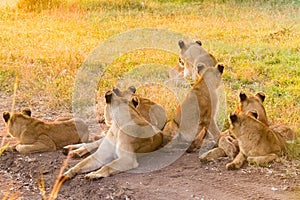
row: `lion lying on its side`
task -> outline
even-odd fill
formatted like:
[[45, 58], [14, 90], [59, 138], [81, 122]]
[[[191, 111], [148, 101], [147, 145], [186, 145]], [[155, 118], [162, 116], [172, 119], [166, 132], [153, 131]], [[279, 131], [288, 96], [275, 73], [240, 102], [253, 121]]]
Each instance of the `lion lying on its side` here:
[[11, 135], [19, 140], [19, 144], [14, 148], [19, 152], [24, 154], [29, 153], [39, 152], [52, 151], [62, 148], [69, 144], [73, 144], [87, 141], [89, 136], [88, 127], [82, 120], [78, 119], [62, 120], [50, 122], [45, 122], [31, 116], [31, 109], [25, 109], [20, 112], [15, 113], [3, 112], [3, 118], [7, 127], [8, 131]]

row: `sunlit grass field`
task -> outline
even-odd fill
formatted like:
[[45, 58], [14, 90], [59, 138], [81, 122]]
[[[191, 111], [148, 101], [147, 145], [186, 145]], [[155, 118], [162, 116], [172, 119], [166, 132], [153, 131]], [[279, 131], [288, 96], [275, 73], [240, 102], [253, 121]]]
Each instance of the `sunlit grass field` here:
[[[239, 0], [189, 1], [177, 0], [169, 1], [159, 0], [155, 1], [121, 0], [42, 0], [35, 4], [33, 0], [21, 0], [14, 8], [11, 4], [17, 1], [7, 1], [0, 5], [0, 90], [9, 94], [13, 93], [14, 83], [19, 83], [16, 98], [16, 105], [37, 106], [36, 101], [42, 102], [52, 109], [62, 108], [71, 110], [72, 96], [76, 74], [81, 65], [92, 50], [105, 40], [117, 34], [136, 28], [159, 28], [171, 30], [187, 35], [196, 40], [201, 40], [204, 47], [220, 61], [226, 65], [224, 76], [224, 85], [226, 93], [227, 113], [235, 109], [239, 91], [243, 90], [248, 93], [265, 92], [267, 96], [265, 104], [270, 121], [274, 123], [289, 123], [299, 134], [300, 110], [300, 1], [245, 1]], [[137, 66], [147, 63], [163, 64], [171, 67], [177, 64], [177, 55], [155, 50], [142, 50], [126, 54], [115, 60], [100, 83], [99, 94], [103, 96], [104, 92], [112, 88], [116, 82], [123, 74]], [[160, 95], [163, 93], [147, 94], [164, 105], [169, 99]], [[170, 106], [167, 112], [172, 112], [175, 108]]]

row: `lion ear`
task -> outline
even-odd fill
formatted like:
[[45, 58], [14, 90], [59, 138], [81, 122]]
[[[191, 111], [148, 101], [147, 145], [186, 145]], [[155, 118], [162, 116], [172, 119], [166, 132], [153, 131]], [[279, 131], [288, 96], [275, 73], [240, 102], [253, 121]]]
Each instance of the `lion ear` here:
[[127, 89], [133, 93], [135, 93], [136, 92], [136, 88], [133, 86], [131, 86]]
[[121, 93], [121, 92], [118, 88], [114, 87], [116, 88], [113, 88], [113, 92], [117, 95], [119, 96]]
[[218, 63], [217, 66], [217, 68], [221, 75], [222, 74], [223, 74], [224, 69], [224, 65], [222, 63]]
[[231, 113], [230, 116], [231, 123], [233, 123], [237, 121], [237, 115], [235, 113]]
[[247, 98], [247, 96], [242, 90], [239, 95], [240, 99], [240, 101], [245, 101]]
[[198, 40], [194, 43], [200, 44], [198, 45], [202, 46], [202, 42], [199, 40]]
[[205, 69], [205, 65], [203, 64], [198, 64], [197, 67], [197, 71], [199, 75], [201, 72], [202, 71]]
[[135, 108], [139, 105], [139, 98], [136, 96], [134, 96], [134, 98], [133, 96], [131, 100]]
[[10, 117], [10, 113], [8, 112], [3, 112], [3, 118], [6, 123], [7, 123]]
[[254, 117], [256, 120], [258, 118], [258, 114], [256, 110], [251, 110], [253, 111], [249, 111], [247, 114], [250, 116]]
[[181, 49], [185, 48], [185, 44], [184, 41], [180, 40], [179, 40], [178, 44], [180, 48]]
[[108, 91], [107, 93], [106, 91], [105, 97], [107, 105], [108, 104], [112, 103], [111, 102], [112, 96], [112, 91]]
[[259, 98], [263, 103], [264, 101], [266, 96], [265, 95], [263, 92], [258, 92], [255, 96]]
[[25, 108], [22, 110], [22, 114], [23, 114], [27, 116], [31, 117], [31, 114], [32, 112], [30, 108]]

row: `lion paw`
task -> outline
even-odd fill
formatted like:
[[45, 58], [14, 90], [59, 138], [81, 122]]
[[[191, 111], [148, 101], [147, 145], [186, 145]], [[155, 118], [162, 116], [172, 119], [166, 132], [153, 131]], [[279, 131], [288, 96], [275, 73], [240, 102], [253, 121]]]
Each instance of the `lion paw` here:
[[100, 173], [92, 172], [90, 173], [86, 175], [85, 174], [85, 178], [91, 180], [103, 178], [108, 176], [105, 175]]
[[226, 164], [226, 169], [229, 170], [234, 170], [238, 169], [235, 163], [231, 162], [231, 163]]

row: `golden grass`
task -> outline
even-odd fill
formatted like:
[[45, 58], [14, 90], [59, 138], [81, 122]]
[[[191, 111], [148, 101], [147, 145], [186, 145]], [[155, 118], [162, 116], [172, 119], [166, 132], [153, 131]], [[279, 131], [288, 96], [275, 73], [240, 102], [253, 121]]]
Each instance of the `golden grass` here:
[[[76, 73], [90, 52], [102, 42], [115, 35], [136, 28], [161, 28], [176, 31], [202, 41], [204, 47], [226, 65], [224, 76], [224, 82], [227, 101], [227, 113], [235, 108], [239, 90], [254, 93], [260, 91], [265, 92], [267, 96], [265, 104], [270, 120], [276, 123], [287, 123], [292, 125], [299, 135], [300, 129], [300, 38], [299, 5], [285, 4], [274, 1], [253, 1], [241, 2], [232, 0], [228, 1], [210, 1], [181, 3], [175, 0], [170, 2], [162, 1], [112, 0], [68, 0], [50, 9], [39, 9], [34, 12], [28, 12], [21, 7], [12, 9], [13, 1], [6, 0], [5, 4], [1, 1], [0, 12], [0, 91], [15, 95], [13, 109], [19, 105], [36, 106], [35, 102], [42, 102], [51, 109], [71, 108], [72, 96]], [[141, 50], [126, 54], [116, 59], [109, 67], [105, 75], [99, 83], [99, 94], [104, 95], [105, 91], [112, 89], [116, 82], [129, 71], [144, 64], [159, 64], [173, 67], [177, 61], [176, 55], [156, 50]], [[138, 92], [166, 106], [168, 117], [172, 117], [177, 101], [172, 93], [162, 87], [149, 84], [139, 88]], [[296, 158], [300, 155], [299, 144], [299, 139], [289, 146]], [[61, 183], [57, 180], [49, 197], [54, 200], [58, 193]], [[42, 176], [39, 185], [43, 199], [47, 199]], [[15, 198], [9, 192], [4, 198]], [[5, 148], [3, 139], [1, 147]]]
[[[168, 29], [186, 34], [193, 38], [203, 40], [203, 46], [215, 55], [218, 59], [226, 64], [225, 74], [224, 74], [229, 110], [234, 106], [238, 91], [254, 92], [261, 90], [267, 93], [267, 109], [271, 119], [281, 118], [285, 122], [294, 124], [299, 121], [300, 82], [299, 77], [300, 26], [297, 17], [299, 17], [297, 6], [285, 5], [271, 3], [258, 7], [255, 2], [245, 3], [238, 3], [231, 1], [225, 3], [205, 1], [201, 3], [180, 3], [176, 1], [169, 3], [161, 3], [153, 1], [145, 1], [141, 6], [139, 1], [110, 1], [79, 0], [75, 1], [68, 1], [61, 6], [36, 12], [26, 12], [20, 9], [0, 9], [1, 46], [0, 71], [14, 70], [12, 78], [16, 75], [20, 75], [20, 85], [18, 89], [17, 102], [28, 102], [29, 106], [37, 99], [43, 101], [51, 107], [63, 107], [70, 108], [74, 80], [78, 69], [90, 51], [106, 39], [116, 34], [135, 28], [151, 27]], [[173, 66], [176, 61], [176, 56], [172, 55], [168, 56], [160, 54], [138, 51], [117, 60], [111, 67], [123, 66], [117, 75], [109, 79], [110, 84], [101, 89], [106, 90], [113, 87], [113, 82], [127, 70], [134, 68], [138, 63], [158, 63]], [[3, 80], [0, 84], [5, 86], [7, 91], [11, 91], [10, 86]], [[285, 108], [292, 112], [284, 112]], [[7, 77], [7, 81], [13, 80]]]
[[[151, 27], [168, 29], [182, 33], [196, 39], [202, 39], [204, 47], [214, 54], [218, 59], [226, 64], [224, 77], [229, 111], [235, 106], [236, 97], [239, 90], [254, 92], [261, 90], [267, 93], [267, 108], [270, 118], [275, 120], [279, 117], [283, 122], [295, 124], [299, 121], [299, 110], [300, 92], [299, 69], [300, 33], [299, 16], [297, 6], [271, 3], [258, 6], [255, 2], [245, 3], [238, 3], [231, 1], [225, 3], [205, 1], [201, 3], [189, 3], [144, 1], [143, 5], [138, 1], [119, 0], [115, 1], [76, 0], [67, 2], [55, 8], [43, 10], [39, 12], [26, 12], [21, 9], [0, 9], [1, 46], [0, 71], [6, 72], [13, 69], [12, 79], [15, 75], [20, 75], [20, 84], [17, 95], [17, 102], [28, 102], [29, 106], [36, 100], [44, 101], [49, 107], [65, 107], [70, 109], [71, 100], [76, 73], [81, 64], [92, 49], [111, 36], [135, 28]], [[115, 73], [109, 74], [108, 82], [101, 90], [111, 89], [118, 78], [125, 72], [142, 63], [157, 63], [172, 66], [176, 63], [176, 56], [146, 51], [138, 51], [126, 55], [118, 59], [111, 67]], [[5, 80], [0, 83], [5, 86], [7, 91], [11, 91], [9, 83], [4, 84]], [[285, 108], [292, 112], [284, 112]], [[7, 81], [13, 80], [7, 77]]]

